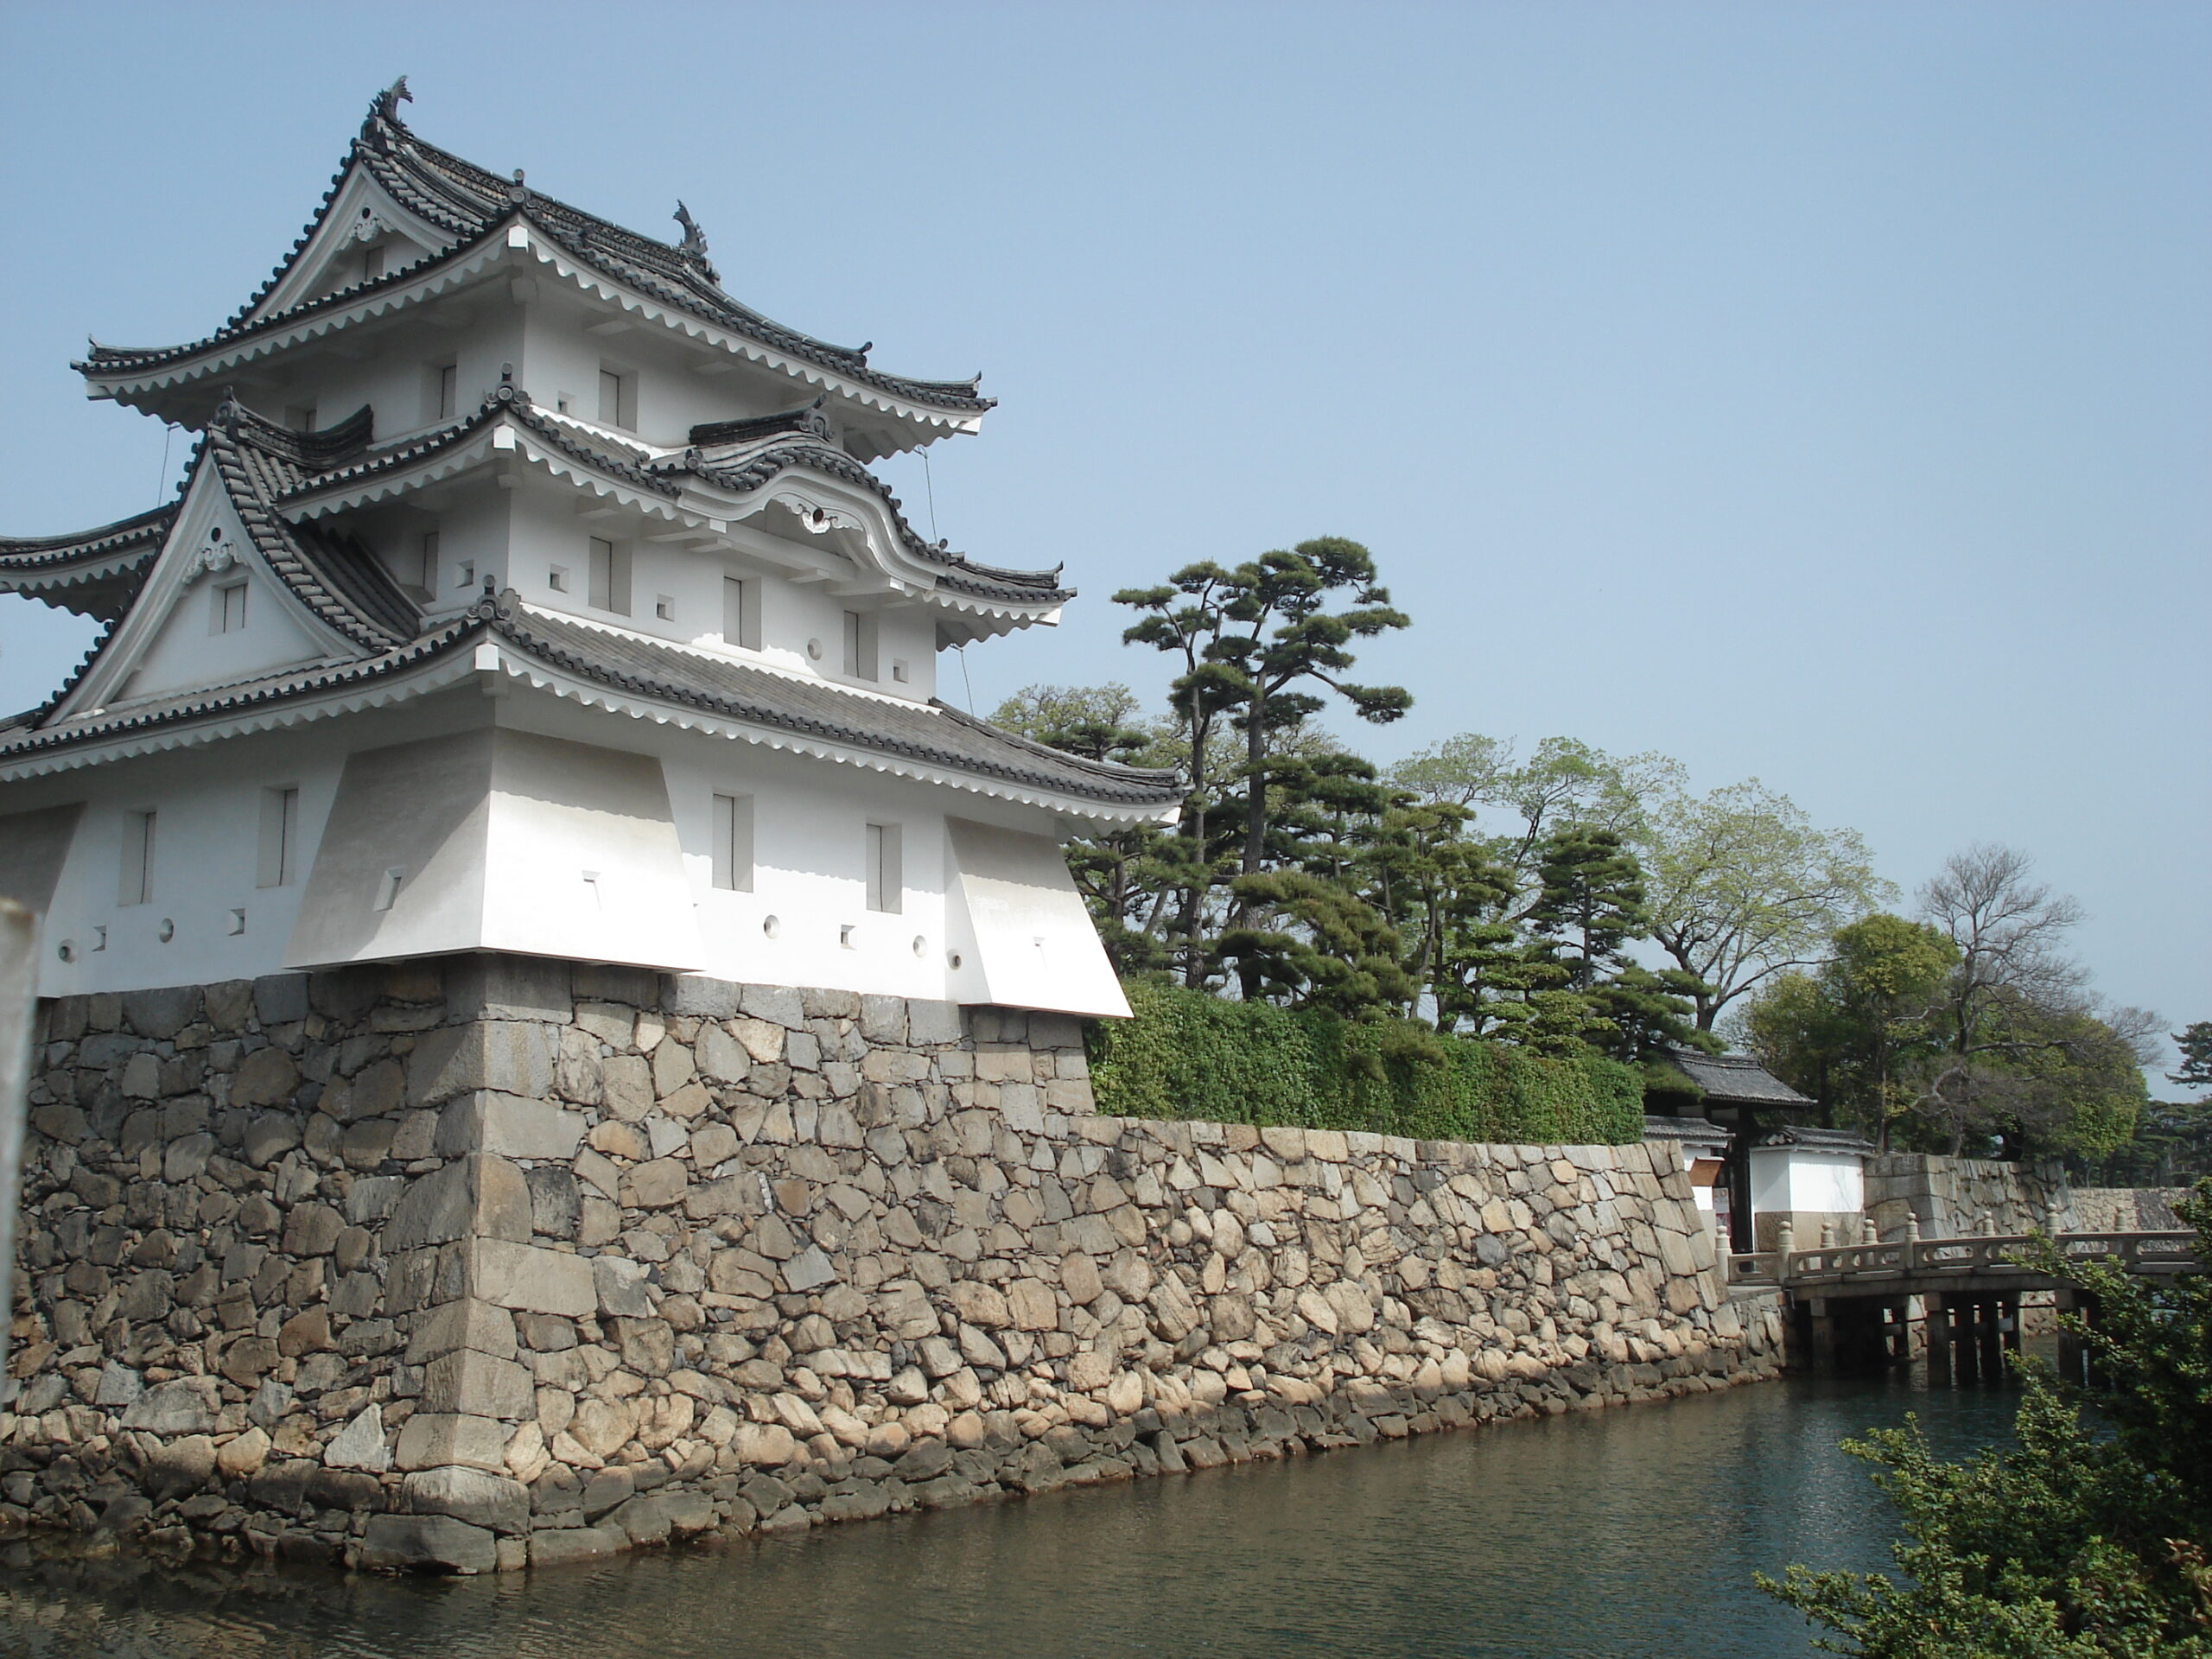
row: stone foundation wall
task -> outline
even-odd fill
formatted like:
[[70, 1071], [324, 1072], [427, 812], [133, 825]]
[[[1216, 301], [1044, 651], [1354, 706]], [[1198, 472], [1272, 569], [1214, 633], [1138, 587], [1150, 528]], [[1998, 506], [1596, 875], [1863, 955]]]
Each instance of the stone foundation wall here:
[[1915, 1154], [1888, 1154], [1868, 1160], [1865, 1179], [1866, 1213], [1875, 1221], [1882, 1242], [1892, 1242], [1904, 1236], [1906, 1214], [1917, 1216], [1923, 1237], [2021, 1234], [2034, 1230], [2061, 1230], [2071, 1228], [2069, 1191], [2059, 1166], [1943, 1157]]
[[1095, 1116], [1077, 1024], [1061, 1018], [480, 958], [55, 1002], [43, 1011], [10, 1379], [0, 1389], [0, 1524], [104, 1527], [202, 1551], [470, 1571], [571, 1561], [710, 1529], [777, 1530], [1708, 1387], [1771, 1373], [1779, 1360], [1779, 1313], [1726, 1298], [1686, 1177], [1641, 1147], [1478, 1147]]
[[2077, 1231], [2152, 1231], [2180, 1230], [2183, 1227], [2172, 1205], [2189, 1194], [2189, 1187], [2165, 1188], [2075, 1188], [2071, 1191], [2070, 1226]]

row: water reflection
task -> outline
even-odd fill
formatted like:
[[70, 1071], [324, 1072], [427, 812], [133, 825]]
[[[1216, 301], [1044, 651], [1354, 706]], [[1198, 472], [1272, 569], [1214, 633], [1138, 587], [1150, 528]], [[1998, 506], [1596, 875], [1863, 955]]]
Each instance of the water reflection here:
[[1888, 1516], [1836, 1439], [1918, 1408], [1939, 1446], [1956, 1451], [2005, 1434], [2012, 1403], [2005, 1394], [1791, 1382], [1683, 1401], [1030, 1500], [507, 1580], [423, 1581], [341, 1578], [319, 1570], [164, 1568], [134, 1555], [35, 1560], [19, 1548], [0, 1567], [0, 1650], [38, 1659], [283, 1659], [364, 1655], [383, 1659], [642, 1659], [743, 1654], [752, 1659], [969, 1653], [1071, 1656], [1454, 1655], [1517, 1659], [1662, 1659], [1808, 1652], [1802, 1622], [1751, 1589], [1751, 1573], [1802, 1558], [1833, 1566], [1884, 1567]]

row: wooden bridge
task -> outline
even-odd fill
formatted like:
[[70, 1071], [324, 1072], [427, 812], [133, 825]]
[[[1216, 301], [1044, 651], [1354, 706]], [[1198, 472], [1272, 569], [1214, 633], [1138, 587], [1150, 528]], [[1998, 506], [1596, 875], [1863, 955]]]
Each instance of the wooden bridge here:
[[[2031, 1241], [2027, 1235], [1927, 1239], [1912, 1235], [1890, 1243], [1823, 1243], [1815, 1248], [1745, 1254], [1727, 1257], [1731, 1286], [1778, 1288], [1787, 1300], [1792, 1364], [1824, 1372], [1863, 1373], [1910, 1363], [1917, 1348], [1926, 1355], [1931, 1382], [2000, 1382], [2006, 1374], [2003, 1352], [2020, 1346], [2022, 1297], [2031, 1292], [2052, 1292], [2056, 1306], [2095, 1318], [2094, 1296], [2012, 1259]], [[2062, 1233], [2054, 1239], [2063, 1257], [2081, 1261], [2115, 1259], [2130, 1272], [2162, 1276], [2204, 1270], [2193, 1231]], [[2062, 1333], [2060, 1371], [2079, 1379], [2084, 1363], [2080, 1343]], [[1915, 1322], [1923, 1325], [1921, 1342], [1915, 1342]]]

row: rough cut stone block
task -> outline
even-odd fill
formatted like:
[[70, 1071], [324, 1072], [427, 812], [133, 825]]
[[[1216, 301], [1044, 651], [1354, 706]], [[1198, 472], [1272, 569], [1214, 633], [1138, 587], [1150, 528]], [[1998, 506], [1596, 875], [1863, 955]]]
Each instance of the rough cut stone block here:
[[125, 1429], [142, 1430], [166, 1436], [210, 1433], [215, 1428], [219, 1385], [213, 1377], [198, 1376], [178, 1379], [148, 1389], [124, 1414], [121, 1426]]
[[459, 1095], [482, 1089], [538, 1099], [551, 1091], [558, 1047], [550, 1026], [535, 1021], [493, 1020], [441, 1028], [424, 1034], [409, 1060], [409, 1102], [416, 1106], [437, 1106]]
[[495, 1571], [499, 1561], [494, 1533], [442, 1514], [429, 1515], [379, 1515], [370, 1517], [363, 1539], [359, 1562], [365, 1569], [439, 1571], [470, 1574]]
[[447, 968], [445, 994], [448, 1019], [453, 1021], [550, 1021], [564, 1024], [570, 1017], [575, 995], [584, 994], [580, 988], [572, 993], [570, 964], [553, 959], [486, 954], [454, 959]]
[[448, 1102], [441, 1112], [435, 1145], [438, 1155], [452, 1157], [475, 1151], [512, 1159], [564, 1160], [573, 1157], [585, 1133], [584, 1116], [545, 1100], [535, 1100], [494, 1091], [475, 1091]]
[[410, 1472], [401, 1484], [400, 1506], [405, 1512], [419, 1515], [445, 1515], [474, 1526], [507, 1534], [527, 1533], [530, 1522], [529, 1491], [512, 1478], [462, 1466], [448, 1466]]
[[918, 1046], [958, 1043], [963, 1037], [961, 1011], [957, 1004], [947, 1001], [916, 999], [907, 1003], [908, 1019], [907, 1041]]
[[601, 1255], [588, 1263], [593, 1287], [594, 1306], [582, 1310], [586, 1315], [595, 1310], [611, 1317], [646, 1318], [653, 1312], [647, 1293], [647, 1268], [643, 1263], [620, 1256]]
[[499, 1474], [505, 1473], [505, 1452], [512, 1431], [509, 1424], [486, 1418], [416, 1412], [401, 1427], [394, 1455], [395, 1466], [404, 1471], [423, 1470], [448, 1465], [461, 1465]]
[[787, 1288], [795, 1293], [806, 1293], [835, 1281], [839, 1275], [819, 1247], [810, 1245], [785, 1264], [782, 1270]]
[[526, 1182], [520, 1170], [502, 1158], [470, 1154], [411, 1183], [394, 1208], [384, 1231], [383, 1246], [387, 1254], [474, 1236], [522, 1241], [531, 1237], [531, 1203]]
[[682, 1162], [673, 1158], [660, 1158], [639, 1165], [626, 1173], [620, 1184], [620, 1198], [626, 1207], [651, 1209], [664, 1208], [681, 1201], [689, 1182], [688, 1173]]
[[517, 1363], [467, 1349], [458, 1349], [429, 1361], [425, 1368], [421, 1408], [432, 1413], [462, 1414], [518, 1421], [535, 1414], [535, 1390], [531, 1373]]
[[356, 1178], [347, 1193], [347, 1220], [356, 1226], [388, 1217], [406, 1187], [408, 1179], [400, 1175]]
[[591, 1262], [582, 1256], [497, 1239], [479, 1239], [468, 1247], [467, 1278], [473, 1294], [506, 1308], [580, 1318], [591, 1316], [598, 1308]]
[[627, 1536], [616, 1530], [584, 1527], [542, 1530], [533, 1533], [529, 1539], [529, 1565], [533, 1568], [558, 1567], [601, 1560], [613, 1555], [628, 1548]]
[[404, 1354], [407, 1365], [423, 1364], [446, 1353], [467, 1349], [502, 1359], [512, 1359], [518, 1351], [516, 1318], [506, 1309], [474, 1298], [465, 1298], [437, 1307], [417, 1318]]
[[[753, 1019], [767, 1021], [791, 1030], [803, 1029], [808, 1012], [806, 995], [793, 988], [746, 985], [740, 989], [740, 1001], [743, 1013]], [[842, 1000], [847, 1004], [844, 1013], [856, 1012], [856, 1000], [847, 994]], [[831, 1015], [832, 1010], [826, 1007], [821, 1012]]]
[[391, 1452], [386, 1442], [380, 1407], [372, 1404], [353, 1419], [332, 1440], [325, 1451], [324, 1462], [327, 1467], [381, 1473], [391, 1465]]

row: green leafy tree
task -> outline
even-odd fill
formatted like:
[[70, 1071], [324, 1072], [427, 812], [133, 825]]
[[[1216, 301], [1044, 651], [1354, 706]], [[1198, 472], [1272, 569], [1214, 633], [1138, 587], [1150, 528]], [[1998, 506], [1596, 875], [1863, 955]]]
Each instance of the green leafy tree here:
[[1710, 1030], [1726, 1007], [1776, 974], [1817, 963], [1834, 931], [1893, 895], [1894, 889], [1875, 874], [1867, 849], [1855, 830], [1817, 830], [1801, 808], [1752, 779], [1696, 798], [1677, 788], [1667, 790], [1644, 813], [1635, 838], [1647, 881], [1652, 939], [1702, 988], [1693, 995], [1698, 1029]]
[[1555, 832], [1545, 841], [1538, 867], [1538, 893], [1524, 915], [1527, 925], [1567, 970], [1565, 988], [1586, 993], [1610, 971], [1624, 965], [1625, 944], [1648, 932], [1643, 874], [1636, 856], [1616, 830], [1573, 825]]
[[[1242, 839], [1233, 867], [1241, 877], [1258, 876], [1268, 866], [1268, 784], [1279, 734], [1295, 732], [1335, 694], [1362, 720], [1385, 723], [1404, 714], [1412, 698], [1402, 687], [1363, 685], [1347, 677], [1354, 664], [1351, 642], [1408, 626], [1410, 620], [1391, 607], [1370, 553], [1356, 541], [1323, 537], [1228, 569], [1209, 562], [1188, 566], [1158, 588], [1123, 590], [1115, 599], [1143, 613], [1123, 637], [1179, 658], [1185, 666], [1171, 690], [1179, 716], [1185, 722], [1196, 797], [1185, 814], [1185, 833], [1198, 842], [1209, 837], [1205, 762], [1224, 722], [1231, 722], [1243, 738]], [[1211, 963], [1202, 938], [1207, 889], [1194, 880], [1185, 892], [1182, 921], [1185, 983], [1201, 985]], [[1265, 889], [1248, 885], [1235, 895], [1233, 922], [1247, 928]], [[1247, 958], [1245, 994], [1258, 994], [1257, 968]]]
[[[2100, 1310], [2095, 1325], [2063, 1315], [2088, 1348], [2097, 1383], [2088, 1390], [2060, 1382], [2042, 1365], [2016, 1361], [2024, 1384], [2014, 1448], [1986, 1450], [1961, 1464], [1936, 1459], [1914, 1421], [1845, 1446], [1878, 1467], [1876, 1484], [1898, 1510], [1903, 1536], [1892, 1551], [1904, 1579], [1791, 1567], [1781, 1583], [1760, 1574], [1759, 1584], [1832, 1632], [1822, 1649], [1874, 1659], [2204, 1659], [2212, 1655], [2212, 1271], [2157, 1279], [2125, 1271], [2119, 1263], [2066, 1259], [2046, 1238], [2020, 1254], [2024, 1265], [2094, 1293]], [[2212, 1180], [2179, 1205], [2202, 1266], [2212, 1270]]]
[[2063, 951], [2066, 936], [2082, 917], [2079, 905], [2031, 879], [2032, 861], [2007, 847], [1981, 844], [1954, 856], [1922, 891], [1923, 911], [1959, 952], [1936, 1014], [1946, 1052], [1914, 1102], [1914, 1112], [1943, 1135], [1955, 1154], [1974, 1136], [1993, 1137], [2002, 1156], [2018, 1156], [2032, 1148], [2087, 1153], [2107, 1150], [2128, 1140], [2143, 1095], [2139, 1069], [2158, 1021], [2144, 1009], [2100, 1007], [2087, 989], [2087, 974]]
[[1958, 953], [1944, 933], [1928, 925], [1880, 912], [1835, 931], [1828, 960], [1814, 974], [1789, 973], [1770, 982], [1749, 1001], [1739, 1032], [1746, 1047], [1777, 1076], [1820, 1103], [1824, 1122], [1833, 1127], [1840, 1116], [1865, 1128], [1886, 1147], [1892, 1125], [1914, 1108], [1943, 1038], [1940, 1017], [1947, 981], [1958, 964]]
[[2212, 1021], [2192, 1022], [2179, 1033], [2172, 1033], [2172, 1039], [2182, 1052], [2182, 1065], [2178, 1071], [2166, 1074], [2169, 1081], [2190, 1089], [2212, 1088]]

